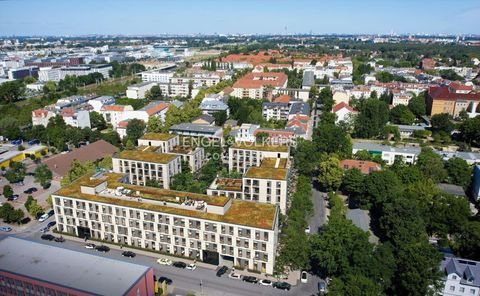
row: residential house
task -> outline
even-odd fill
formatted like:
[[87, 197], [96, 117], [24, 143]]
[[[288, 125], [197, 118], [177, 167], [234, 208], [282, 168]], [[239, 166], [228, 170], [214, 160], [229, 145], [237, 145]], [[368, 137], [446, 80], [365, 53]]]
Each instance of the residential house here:
[[440, 265], [440, 270], [443, 275], [442, 279], [443, 283], [443, 288], [440, 293], [440, 295], [449, 296], [462, 296], [466, 295], [473, 296], [480, 296], [480, 262], [466, 259], [451, 257], [444, 257]]
[[351, 123], [353, 120], [353, 118], [357, 113], [353, 108], [346, 103], [345, 102], [341, 102], [341, 103], [335, 105], [332, 109], [332, 113], [334, 113], [336, 117], [335, 122], [337, 124], [343, 121], [344, 122]]
[[212, 116], [208, 114], [204, 114], [199, 117], [193, 120], [192, 119], [192, 124], [207, 125], [214, 126], [215, 124], [215, 118]]
[[364, 174], [368, 174], [374, 171], [378, 171], [381, 170], [381, 165], [377, 163], [370, 161], [366, 161], [350, 159], [341, 160], [339, 165], [342, 169], [346, 170], [349, 170], [355, 168], [359, 170]]
[[356, 153], [363, 150], [368, 152], [372, 155], [379, 155], [384, 162], [388, 165], [392, 165], [396, 159], [401, 159], [404, 163], [411, 164], [416, 163], [419, 153], [420, 155], [421, 149], [418, 147], [395, 147], [381, 144], [362, 142], [354, 142], [353, 145], [352, 154]]

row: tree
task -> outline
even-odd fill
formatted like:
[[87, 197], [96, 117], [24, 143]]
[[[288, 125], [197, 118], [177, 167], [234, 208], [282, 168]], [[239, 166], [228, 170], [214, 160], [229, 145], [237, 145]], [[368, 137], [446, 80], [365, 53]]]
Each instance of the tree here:
[[0, 208], [0, 218], [2, 218], [3, 219], [5, 223], [19, 223], [22, 218], [23, 220], [24, 214], [24, 212], [20, 209], [15, 210], [11, 204], [9, 203], [4, 203]]
[[390, 110], [390, 119], [393, 123], [397, 124], [410, 125], [414, 123], [415, 119], [415, 115], [411, 112], [407, 106], [403, 105], [398, 105], [396, 106]]
[[476, 221], [472, 221], [463, 225], [462, 229], [459, 233], [455, 235], [455, 239], [454, 250], [458, 253], [460, 257], [469, 259], [474, 260], [480, 260], [480, 252], [477, 251], [480, 250], [480, 222]]
[[35, 182], [39, 182], [41, 186], [45, 188], [49, 183], [50, 185], [53, 175], [51, 171], [48, 167], [47, 165], [43, 164], [37, 166], [34, 172]]
[[29, 206], [28, 211], [31, 216], [36, 217], [37, 217], [38, 214], [44, 212], [44, 209], [39, 205], [37, 200], [35, 199], [33, 199], [33, 200]]
[[384, 204], [388, 202], [392, 199], [396, 197], [401, 190], [401, 183], [397, 176], [392, 171], [388, 170], [384, 170], [382, 171], [376, 171], [372, 172], [365, 177], [365, 189], [363, 194], [360, 200], [360, 204], [368, 208], [372, 205], [374, 206], [374, 210], [378, 211], [382, 208]]
[[417, 96], [412, 97], [408, 103], [408, 107], [413, 114], [418, 118], [422, 116], [426, 115], [425, 93], [422, 93]]
[[447, 171], [445, 170], [443, 161], [440, 155], [436, 153], [430, 148], [422, 148], [422, 150], [418, 157], [417, 163], [416, 165], [425, 176], [432, 179], [434, 183], [442, 182], [447, 176]]
[[344, 174], [342, 182], [342, 189], [345, 193], [349, 195], [349, 199], [354, 205], [357, 204], [357, 198], [363, 194], [364, 188], [364, 176], [358, 168], [352, 168], [354, 169], [347, 170]]
[[338, 164], [340, 163], [337, 157], [332, 155], [333, 156], [328, 156], [323, 160], [319, 164], [319, 173], [318, 180], [321, 185], [329, 191], [336, 190], [339, 188], [342, 180], [343, 171]]
[[37, 81], [36, 78], [35, 78], [31, 76], [26, 76], [28, 77], [23, 78], [24, 83], [27, 84], [35, 83]]
[[26, 174], [26, 168], [24, 164], [20, 162], [17, 162], [11, 161], [9, 166], [10, 166], [6, 174], [5, 173], [5, 177], [10, 183], [14, 183], [23, 182], [24, 179]]
[[360, 274], [346, 274], [338, 278], [334, 278], [329, 286], [328, 295], [341, 296], [360, 296], [362, 295], [367, 296], [384, 295], [381, 286], [369, 278], [364, 276]]
[[432, 129], [435, 132], [444, 132], [450, 134], [453, 129], [454, 129], [454, 125], [451, 120], [452, 120], [452, 116], [446, 113], [439, 113], [441, 114], [436, 114], [431, 117], [431, 121]]
[[259, 132], [261, 133], [257, 133], [255, 137], [256, 137], [256, 142], [262, 144], [266, 143], [268, 141], [269, 135], [267, 132]]
[[461, 186], [467, 188], [471, 181], [472, 169], [464, 159], [453, 157], [448, 160], [445, 165], [447, 171], [449, 184], [450, 183]]
[[152, 133], [160, 133], [163, 131], [164, 127], [162, 122], [161, 121], [160, 117], [154, 116], [150, 116], [147, 125], [147, 132]]
[[332, 110], [333, 104], [334, 104], [333, 95], [331, 88], [327, 86], [328, 87], [324, 87], [320, 92], [319, 97], [319, 101], [322, 105], [322, 110], [326, 111], [330, 112], [328, 111]]
[[326, 154], [334, 153], [338, 154], [342, 158], [351, 156], [352, 146], [351, 140], [348, 134], [340, 127], [333, 124], [320, 124], [313, 132], [313, 140], [319, 152], [328, 153]]
[[213, 114], [214, 119], [215, 117], [215, 122], [216, 126], [223, 126], [226, 121], [228, 118], [227, 112], [225, 111], [218, 111]]
[[147, 98], [151, 100], [154, 100], [162, 98], [162, 92], [159, 86], [158, 85], [154, 85], [149, 91]]
[[95, 111], [89, 112], [90, 118], [91, 127], [99, 130], [103, 130], [107, 128], [107, 125], [103, 116], [99, 113]]
[[315, 168], [317, 164], [318, 158], [318, 154], [316, 145], [314, 142], [301, 139], [299, 139], [295, 150], [294, 157], [294, 162], [299, 174], [307, 176], [311, 175]]
[[475, 116], [477, 117], [467, 119], [461, 124], [459, 129], [461, 133], [461, 138], [465, 141], [471, 145], [475, 145], [480, 146], [480, 116]]
[[62, 178], [61, 183], [62, 186], [68, 185], [80, 177], [95, 170], [95, 165], [91, 162], [89, 161], [82, 163], [76, 159], [72, 162], [70, 171]]
[[7, 199], [13, 196], [14, 192], [11, 186], [9, 185], [4, 185], [3, 190], [3, 194], [6, 199]]
[[0, 102], [3, 104], [8, 104], [20, 100], [25, 93], [26, 88], [23, 82], [18, 80], [14, 80], [16, 81], [8, 81], [1, 84], [0, 85]]
[[137, 141], [144, 133], [146, 127], [145, 123], [141, 120], [137, 119], [133, 119], [129, 121], [126, 131], [126, 141], [131, 140], [135, 145]]
[[364, 138], [373, 138], [378, 137], [383, 134], [384, 129], [388, 121], [388, 117], [389, 111], [388, 106], [385, 102], [375, 99], [368, 99], [361, 102], [359, 108], [360, 113], [356, 116], [355, 120], [354, 129], [354, 133], [357, 137]]

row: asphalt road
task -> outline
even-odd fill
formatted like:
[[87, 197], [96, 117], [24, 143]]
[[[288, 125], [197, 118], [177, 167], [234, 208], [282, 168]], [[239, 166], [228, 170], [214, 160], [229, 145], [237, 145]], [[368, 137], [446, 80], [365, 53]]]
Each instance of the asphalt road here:
[[326, 223], [326, 202], [327, 194], [318, 190], [314, 183], [313, 185], [312, 194], [313, 203], [314, 207], [314, 212], [313, 216], [309, 218], [310, 234], [317, 233], [322, 226]]
[[114, 259], [153, 267], [157, 278], [161, 276], [167, 277], [173, 281], [172, 285], [168, 287], [172, 295], [185, 295], [192, 291], [197, 295], [227, 296], [234, 295], [244, 296], [257, 295], [316, 295], [318, 278], [309, 277], [309, 282], [305, 284], [300, 283], [289, 291], [283, 291], [270, 287], [262, 286], [228, 278], [228, 274], [224, 275], [220, 278], [216, 276], [216, 270], [204, 268], [197, 266], [196, 270], [192, 271], [184, 269], [179, 269], [172, 266], [163, 266], [156, 263], [156, 259], [162, 255], [155, 257], [138, 254], [135, 258], [126, 258], [121, 255], [122, 250], [112, 249], [107, 253], [99, 253], [93, 250], [85, 249], [83, 242], [72, 241], [67, 239], [64, 243], [57, 243], [53, 241], [47, 241], [41, 240], [41, 236], [40, 229], [46, 226], [49, 221], [54, 221], [54, 217], [50, 217], [47, 221], [40, 223], [36, 221], [31, 222], [29, 228], [15, 234], [0, 233], [0, 240], [9, 235], [44, 244], [68, 249], [80, 252], [103, 256]]

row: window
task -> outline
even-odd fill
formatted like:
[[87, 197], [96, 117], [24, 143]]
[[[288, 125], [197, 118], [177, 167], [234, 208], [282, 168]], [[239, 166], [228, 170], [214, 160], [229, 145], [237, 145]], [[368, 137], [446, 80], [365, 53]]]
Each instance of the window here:
[[458, 278], [456, 277], [458, 276], [454, 275], [453, 274], [452, 279], [456, 279], [455, 280]]
[[450, 291], [455, 291], [455, 286], [450, 286]]
[[464, 287], [460, 287], [459, 291], [462, 293], [466, 290], [465, 289]]
[[470, 293], [472, 294], [475, 294], [475, 289], [470, 289]]

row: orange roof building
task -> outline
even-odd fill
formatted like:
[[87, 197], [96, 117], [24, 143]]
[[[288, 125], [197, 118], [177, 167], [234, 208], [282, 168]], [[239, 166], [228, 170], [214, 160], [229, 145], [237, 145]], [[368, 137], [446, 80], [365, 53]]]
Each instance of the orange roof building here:
[[[286, 74], [279, 72], [269, 72], [267, 73], [249, 73], [238, 80], [233, 86], [234, 91], [233, 91], [232, 95], [236, 97], [242, 98], [246, 98], [263, 99], [269, 97], [269, 88], [287, 88], [288, 78]], [[271, 97], [271, 91], [270, 94]]]
[[366, 161], [349, 159], [345, 159], [345, 160], [340, 161], [340, 167], [345, 170], [353, 169], [354, 168], [358, 169], [364, 174], [369, 174], [370, 172], [382, 170], [380, 164], [370, 161]]

